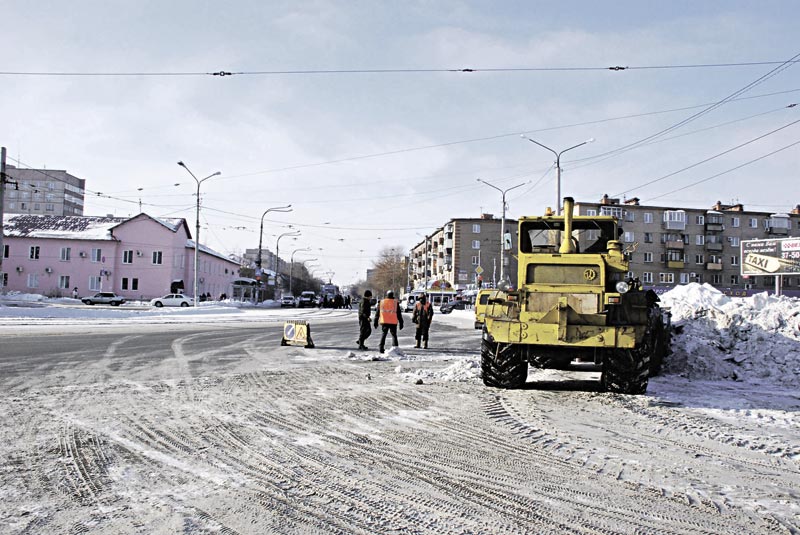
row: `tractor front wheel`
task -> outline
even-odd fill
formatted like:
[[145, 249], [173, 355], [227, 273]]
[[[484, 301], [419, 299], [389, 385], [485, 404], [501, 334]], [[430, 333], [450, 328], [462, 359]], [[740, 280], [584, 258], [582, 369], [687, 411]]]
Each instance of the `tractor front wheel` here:
[[482, 335], [481, 350], [481, 364], [483, 383], [487, 386], [508, 389], [515, 389], [523, 387], [527, 378], [528, 363], [524, 360], [521, 347], [517, 345], [496, 343], [484, 326]]

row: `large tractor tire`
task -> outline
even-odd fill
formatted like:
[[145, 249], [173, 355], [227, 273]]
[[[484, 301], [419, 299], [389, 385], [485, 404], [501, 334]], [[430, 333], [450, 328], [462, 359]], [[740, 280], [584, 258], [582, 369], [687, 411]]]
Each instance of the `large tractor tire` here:
[[609, 350], [604, 357], [601, 378], [601, 383], [604, 390], [608, 392], [631, 395], [638, 395], [646, 393], [650, 372], [650, 352], [643, 345], [641, 350], [619, 349]]
[[484, 327], [482, 335], [481, 350], [481, 364], [483, 383], [487, 386], [508, 389], [515, 389], [520, 388], [524, 385], [527, 378], [528, 364], [522, 357], [522, 347], [511, 344], [497, 344]]

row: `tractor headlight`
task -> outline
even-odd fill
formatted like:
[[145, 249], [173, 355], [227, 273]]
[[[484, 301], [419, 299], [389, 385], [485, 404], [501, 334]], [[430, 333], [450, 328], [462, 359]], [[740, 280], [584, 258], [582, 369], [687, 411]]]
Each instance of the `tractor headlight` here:
[[630, 290], [630, 286], [627, 282], [623, 281], [621, 281], [616, 283], [616, 289], [618, 293], [622, 294], [626, 293]]

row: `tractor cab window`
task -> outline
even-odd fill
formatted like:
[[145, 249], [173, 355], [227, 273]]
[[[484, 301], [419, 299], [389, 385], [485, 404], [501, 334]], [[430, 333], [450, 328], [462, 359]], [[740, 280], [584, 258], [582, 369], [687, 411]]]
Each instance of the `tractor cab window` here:
[[[528, 253], [557, 252], [560, 244], [560, 234], [564, 227], [563, 221], [538, 220], [522, 222], [520, 230], [520, 252]], [[617, 239], [620, 231], [614, 221], [602, 221], [573, 219], [573, 236], [581, 243], [590, 242], [589, 247], [583, 252], [607, 252], [607, 241]], [[593, 240], [588, 239], [591, 234]]]

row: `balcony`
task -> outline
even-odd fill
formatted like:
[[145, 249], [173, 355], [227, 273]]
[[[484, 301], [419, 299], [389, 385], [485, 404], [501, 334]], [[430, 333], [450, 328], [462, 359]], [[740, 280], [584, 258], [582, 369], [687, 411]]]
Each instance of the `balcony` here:
[[705, 231], [708, 233], [715, 233], [724, 231], [724, 226], [722, 223], [710, 222], [707, 221], [705, 224]]
[[705, 249], [706, 251], [715, 252], [721, 252], [723, 249], [723, 244], [720, 242], [706, 242], [705, 245]]
[[678, 260], [668, 260], [666, 263], [666, 267], [670, 269], [682, 269], [684, 268], [686, 264], [684, 261]]
[[718, 263], [708, 262], [705, 266], [706, 269], [712, 271], [721, 271], [723, 268], [722, 262]]
[[685, 245], [683, 241], [666, 241], [664, 246], [668, 249], [679, 250], [684, 250]]
[[671, 221], [663, 221], [662, 228], [666, 230], [679, 230], [683, 231], [686, 227], [686, 221], [677, 221], [673, 220]]
[[453, 247], [453, 239], [451, 238], [444, 240], [444, 247], [448, 249], [452, 249]]

